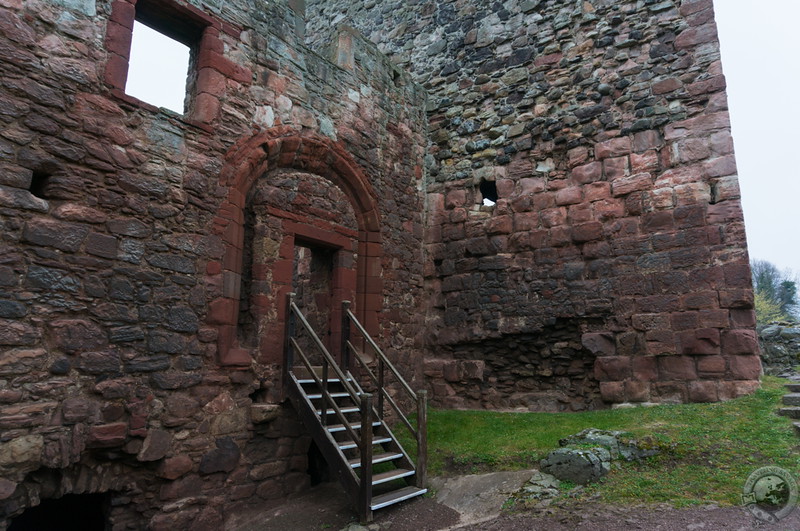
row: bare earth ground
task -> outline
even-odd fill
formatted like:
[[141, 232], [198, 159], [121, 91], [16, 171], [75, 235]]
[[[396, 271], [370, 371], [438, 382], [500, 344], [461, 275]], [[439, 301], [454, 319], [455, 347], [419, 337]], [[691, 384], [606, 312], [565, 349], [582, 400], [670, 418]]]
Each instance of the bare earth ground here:
[[[365, 527], [358, 525], [352, 506], [341, 488], [336, 483], [323, 484], [285, 502], [236, 515], [226, 522], [225, 529], [232, 531], [248, 531], [265, 530], [288, 531], [344, 530], [353, 531], [428, 531], [447, 530], [480, 531], [556, 531], [589, 530], [615, 531], [619, 530], [690, 531], [741, 531], [755, 529], [773, 531], [800, 531], [800, 509], [794, 512], [776, 524], [767, 524], [756, 519], [743, 508], [707, 506], [678, 509], [665, 505], [618, 506], [585, 501], [561, 500], [544, 509], [506, 514], [499, 510], [507, 494], [504, 487], [494, 488], [484, 475], [439, 480], [435, 496], [417, 499], [376, 512], [374, 522]], [[498, 473], [495, 485], [506, 485], [514, 479], [506, 473]], [[445, 505], [442, 500], [458, 508]]]

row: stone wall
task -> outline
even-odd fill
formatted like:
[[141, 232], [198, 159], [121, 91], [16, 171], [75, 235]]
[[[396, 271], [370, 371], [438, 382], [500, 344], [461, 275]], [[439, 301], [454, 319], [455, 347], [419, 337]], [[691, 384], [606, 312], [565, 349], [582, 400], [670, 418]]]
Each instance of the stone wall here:
[[[355, 307], [402, 369], [413, 374], [418, 360], [423, 281], [422, 252], [424, 93], [356, 34], [346, 31], [333, 42], [334, 64], [302, 46], [303, 12], [283, 1], [12, 0], [0, 2], [0, 429], [0, 530], [26, 508], [65, 494], [107, 493], [112, 529], [222, 529], [227, 517], [247, 505], [281, 497], [305, 487], [309, 439], [290, 407], [278, 404], [283, 310], [291, 283], [294, 239], [320, 240], [336, 248], [331, 235], [346, 233], [350, 263], [340, 264], [345, 278], [339, 296], [354, 294]], [[131, 23], [137, 11], [193, 40], [192, 79], [186, 112], [182, 115], [154, 107], [124, 94]], [[351, 204], [345, 220], [330, 219], [328, 199]], [[294, 194], [316, 203], [282, 202], [271, 194]], [[293, 184], [281, 180], [279, 167], [293, 170]]]
[[[450, 364], [450, 352], [463, 352], [488, 339], [493, 346], [506, 341], [510, 360], [522, 353], [513, 348], [519, 334], [548, 338], [555, 323], [570, 322], [584, 348], [576, 358], [596, 357], [594, 374], [604, 401], [714, 401], [754, 391], [760, 372], [750, 276], [723, 74], [711, 0], [620, 1], [596, 0], [537, 0], [514, 2], [466, 2], [459, 0], [362, 2], [318, 0], [309, 3], [309, 40], [313, 43], [328, 32], [326, 25], [343, 20], [359, 29], [430, 91], [430, 134], [426, 282], [431, 293], [428, 340], [442, 364]], [[449, 404], [455, 388], [433, 370], [434, 399]], [[495, 389], [486, 370], [480, 389], [484, 395]], [[496, 205], [484, 206], [483, 199], [496, 191]]]

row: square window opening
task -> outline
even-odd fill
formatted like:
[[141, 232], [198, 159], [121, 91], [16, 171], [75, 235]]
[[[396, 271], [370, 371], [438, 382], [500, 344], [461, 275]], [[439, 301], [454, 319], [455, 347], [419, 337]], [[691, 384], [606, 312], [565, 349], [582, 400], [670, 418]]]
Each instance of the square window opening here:
[[488, 181], [483, 179], [480, 184], [479, 188], [482, 196], [482, 206], [494, 206], [498, 200], [498, 194], [496, 184], [494, 181]]
[[181, 41], [153, 28], [141, 21], [138, 13], [134, 24], [127, 81], [125, 89], [126, 93], [148, 103], [171, 110], [183, 115], [189, 107], [190, 86], [190, 71], [192, 51], [190, 46]]

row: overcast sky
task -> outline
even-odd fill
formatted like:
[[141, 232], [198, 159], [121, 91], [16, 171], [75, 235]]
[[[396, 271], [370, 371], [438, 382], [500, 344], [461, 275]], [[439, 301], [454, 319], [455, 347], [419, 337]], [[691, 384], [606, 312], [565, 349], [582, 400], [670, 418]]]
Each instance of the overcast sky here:
[[[800, 86], [800, 30], [795, 25], [800, 18], [800, 0], [714, 0], [723, 58], [723, 67], [728, 84], [728, 93], [747, 233], [751, 259], [767, 260], [779, 267], [800, 274], [800, 251], [797, 234], [797, 220], [800, 215], [800, 175], [792, 159], [800, 150], [794, 128], [800, 125], [800, 106], [792, 103]], [[185, 86], [186, 69], [174, 68], [176, 54], [184, 64], [188, 65], [188, 48], [178, 44], [137, 23], [127, 92], [148, 102], [182, 112], [183, 108], [183, 91], [179, 88], [177, 97], [164, 90], [153, 91], [153, 78], [160, 80], [159, 86], [168, 85], [171, 77], [180, 88]], [[141, 54], [135, 54], [137, 40], [149, 42], [150, 48]]]
[[738, 169], [751, 259], [768, 260], [781, 269], [791, 269], [795, 274], [800, 273], [800, 253], [797, 221], [800, 216], [800, 172], [793, 159], [800, 154], [800, 147], [795, 129], [800, 123], [800, 107], [792, 103], [800, 86], [800, 30], [796, 24], [800, 17], [800, 0], [714, 0], [722, 50], [723, 68], [726, 77]]

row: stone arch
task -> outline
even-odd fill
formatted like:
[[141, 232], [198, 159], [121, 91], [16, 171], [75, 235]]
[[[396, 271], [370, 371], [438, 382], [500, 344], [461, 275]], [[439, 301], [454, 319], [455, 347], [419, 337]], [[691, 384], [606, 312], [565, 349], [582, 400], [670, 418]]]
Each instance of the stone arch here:
[[[221, 365], [238, 366], [249, 366], [253, 359], [253, 351], [238, 346], [236, 330], [239, 312], [239, 290], [243, 268], [244, 216], [248, 193], [259, 177], [276, 168], [290, 168], [314, 174], [329, 180], [343, 191], [353, 205], [358, 226], [358, 250], [354, 310], [369, 331], [374, 333], [377, 327], [377, 315], [382, 303], [381, 259], [382, 255], [380, 219], [377, 197], [365, 173], [341, 145], [312, 132], [300, 132], [289, 127], [277, 127], [241, 140], [228, 151], [220, 178], [220, 185], [226, 189], [226, 195], [216, 213], [212, 230], [224, 242], [222, 255], [207, 264], [208, 284], [217, 285], [222, 294], [210, 302], [207, 322], [218, 329], [218, 361]], [[281, 259], [274, 267], [275, 273], [291, 276], [292, 256], [282, 248]], [[285, 285], [276, 295], [278, 323], [284, 323], [285, 311], [284, 298], [289, 288]], [[269, 363], [280, 363], [282, 352], [273, 352], [266, 358]]]

